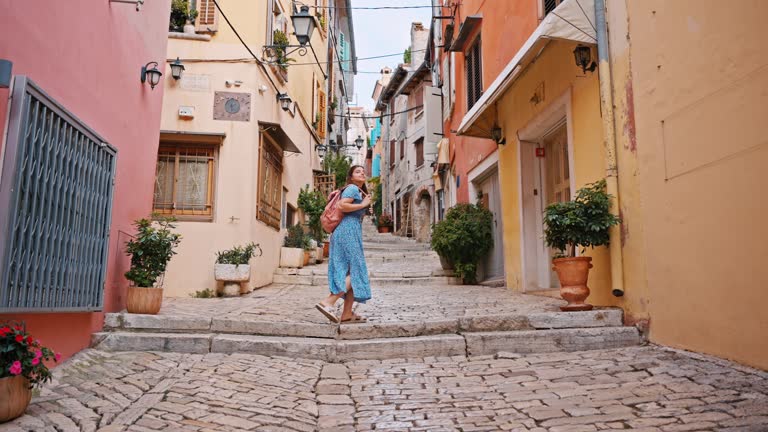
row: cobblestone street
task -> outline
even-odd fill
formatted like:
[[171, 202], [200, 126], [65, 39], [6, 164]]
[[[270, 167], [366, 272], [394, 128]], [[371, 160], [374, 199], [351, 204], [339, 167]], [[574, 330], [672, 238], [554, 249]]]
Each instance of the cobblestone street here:
[[611, 350], [522, 356], [502, 353], [496, 356], [360, 361], [340, 364], [239, 354], [190, 355], [171, 353], [83, 351], [57, 370], [54, 384], [45, 386], [40, 396], [35, 397], [26, 415], [0, 427], [3, 432], [36, 431], [256, 431], [446, 430], [473, 431], [511, 430], [560, 431], [632, 430], [639, 431], [768, 431], [768, 374], [718, 360], [649, 346]]

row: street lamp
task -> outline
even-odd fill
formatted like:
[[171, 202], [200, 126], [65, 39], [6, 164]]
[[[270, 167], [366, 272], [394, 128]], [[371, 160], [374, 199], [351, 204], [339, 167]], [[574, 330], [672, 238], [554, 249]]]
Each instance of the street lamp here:
[[358, 137], [355, 141], [355, 144], [358, 150], [359, 150], [362, 148], [364, 140], [363, 139], [359, 134]]
[[[157, 69], [158, 63], [156, 62], [150, 62], [141, 68], [141, 82], [145, 83], [148, 79], [152, 90], [159, 83], [162, 73]], [[153, 65], [151, 69], [149, 69], [149, 65]]]
[[291, 16], [291, 19], [293, 24], [295, 35], [300, 45], [303, 46], [310, 42], [313, 31], [314, 31], [315, 25], [314, 17], [309, 14], [309, 6], [302, 5], [299, 12]]
[[184, 66], [178, 57], [177, 58], [170, 66], [171, 66], [171, 73], [174, 80], [178, 80], [180, 79], [185, 68]]
[[326, 146], [322, 144], [318, 144], [314, 147], [317, 152], [320, 159], [324, 159], [326, 155], [327, 151], [327, 146]]
[[281, 106], [281, 107], [285, 112], [289, 111], [292, 100], [288, 95], [287, 93], [278, 93], [276, 97]]

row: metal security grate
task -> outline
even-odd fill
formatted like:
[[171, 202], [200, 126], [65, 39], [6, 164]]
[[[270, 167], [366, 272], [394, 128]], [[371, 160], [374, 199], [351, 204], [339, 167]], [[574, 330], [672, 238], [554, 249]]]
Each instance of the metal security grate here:
[[92, 130], [51, 98], [26, 77], [17, 76], [14, 83], [9, 126], [0, 182], [0, 311], [88, 311], [101, 309], [106, 268], [116, 155], [116, 151]]
[[482, 95], [483, 88], [482, 77], [482, 66], [481, 43], [481, 39], [479, 36], [465, 56], [465, 71], [467, 79], [467, 103], [468, 109], [472, 108]]
[[548, 14], [554, 10], [557, 6], [563, 2], [563, 0], [543, 0], [544, 7], [544, 11], [545, 15]]

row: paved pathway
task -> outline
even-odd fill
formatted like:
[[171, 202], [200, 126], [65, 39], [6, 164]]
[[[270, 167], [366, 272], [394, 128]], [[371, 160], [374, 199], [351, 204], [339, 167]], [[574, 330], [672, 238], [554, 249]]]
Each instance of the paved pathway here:
[[1, 432], [38, 431], [313, 431], [395, 430], [410, 431], [486, 431], [505, 430], [566, 431], [629, 430], [650, 432], [697, 431], [768, 431], [768, 374], [718, 360], [648, 346], [612, 350], [524, 356], [502, 354], [491, 357], [465, 357], [362, 361], [338, 364], [250, 355], [152, 353], [142, 352], [108, 353], [92, 350], [82, 352], [56, 370], [56, 380], [34, 399], [26, 415], [0, 427]]

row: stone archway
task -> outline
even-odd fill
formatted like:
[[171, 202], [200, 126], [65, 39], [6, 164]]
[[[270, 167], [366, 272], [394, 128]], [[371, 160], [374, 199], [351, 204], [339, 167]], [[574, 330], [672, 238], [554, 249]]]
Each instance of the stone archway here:
[[432, 195], [429, 186], [424, 185], [418, 188], [415, 194], [414, 205], [413, 220], [414, 236], [418, 242], [428, 242], [431, 236], [432, 208]]

